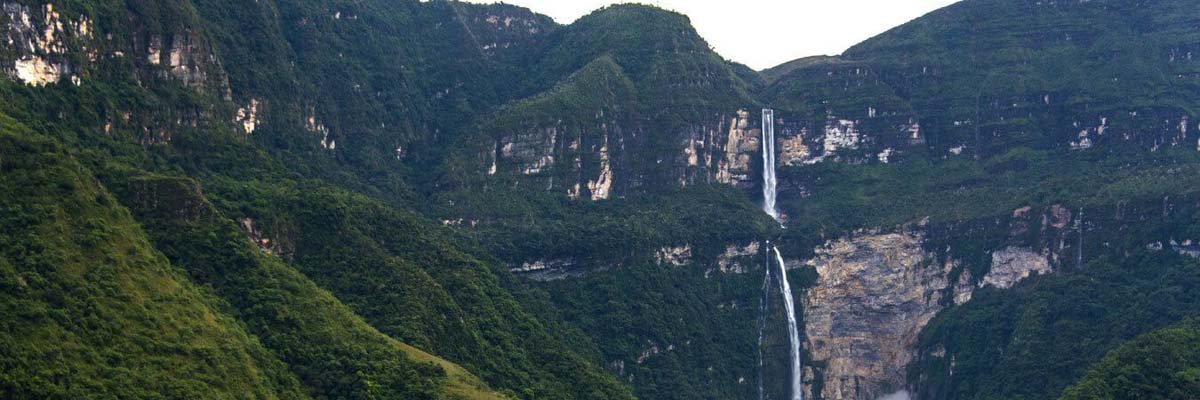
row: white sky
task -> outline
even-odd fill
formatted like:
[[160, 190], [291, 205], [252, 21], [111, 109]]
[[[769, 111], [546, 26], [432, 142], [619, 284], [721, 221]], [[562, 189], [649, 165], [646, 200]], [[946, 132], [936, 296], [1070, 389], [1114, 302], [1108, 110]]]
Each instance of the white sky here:
[[[589, 0], [506, 0], [502, 2], [528, 7], [536, 12], [550, 16], [560, 23], [566, 24], [596, 9], [608, 4], [631, 2], [651, 4], [688, 15], [698, 31], [722, 56], [760, 70], [804, 56], [819, 55], [836, 55], [855, 44], [934, 10], [956, 2], [956, 0], [649, 0], [631, 1]], [[494, 3], [500, 1], [490, 0], [466, 0], [481, 3]]]

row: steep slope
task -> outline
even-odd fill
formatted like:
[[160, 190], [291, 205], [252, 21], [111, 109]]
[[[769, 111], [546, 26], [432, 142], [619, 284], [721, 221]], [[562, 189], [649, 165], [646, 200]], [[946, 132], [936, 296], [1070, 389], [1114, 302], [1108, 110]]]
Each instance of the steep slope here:
[[644, 6], [624, 5], [601, 9], [547, 36], [546, 48], [529, 73], [536, 79], [555, 83], [549, 90], [507, 104], [480, 119], [450, 147], [456, 151], [443, 166], [435, 198], [444, 222], [474, 238], [518, 275], [531, 281], [567, 323], [585, 333], [609, 372], [630, 383], [640, 398], [752, 398], [754, 316], [746, 313], [760, 285], [749, 247], [773, 228], [769, 220], [737, 190], [711, 186], [716, 183], [747, 184], [758, 133], [750, 123], [756, 115], [740, 110], [754, 105], [750, 95], [758, 78], [713, 53], [682, 15]]
[[573, 200], [561, 195], [518, 193], [493, 189], [476, 195], [491, 199], [471, 199], [477, 204], [486, 201], [510, 201], [510, 208], [486, 217], [468, 213], [461, 222], [448, 221], [464, 233], [474, 238], [551, 303], [566, 322], [580, 329], [599, 350], [599, 358], [608, 371], [632, 383], [638, 398], [744, 398], [753, 396], [755, 316], [747, 311], [756, 308], [763, 264], [758, 261], [759, 238], [767, 236], [775, 224], [737, 190], [715, 187], [697, 187], [661, 195], [642, 195], [597, 202]]
[[476, 143], [473, 147], [483, 160], [467, 160], [447, 171], [443, 184], [453, 184], [460, 180], [459, 187], [468, 188], [479, 180], [470, 177], [480, 175], [479, 165], [489, 163], [487, 174], [520, 175], [531, 176], [530, 183], [557, 192], [565, 192], [570, 198], [607, 199], [612, 195], [614, 165], [623, 165], [626, 158], [624, 127], [633, 125], [639, 111], [635, 85], [610, 56], [602, 56], [573, 74], [546, 93], [508, 105], [496, 112], [495, 119], [486, 123], [483, 129], [497, 134], [491, 146], [483, 147], [474, 140], [464, 140], [464, 145]]
[[[45, 158], [92, 171], [120, 198], [83, 196], [76, 203], [134, 214], [100, 221], [141, 239], [137, 248], [182, 286], [196, 292], [180, 307], [214, 315], [205, 330], [241, 350], [213, 355], [211, 364], [177, 360], [204, 382], [185, 390], [231, 393], [248, 390], [262, 397], [540, 398], [755, 399], [757, 375], [764, 376], [766, 398], [784, 396], [780, 300], [762, 294], [763, 239], [782, 247], [805, 312], [805, 393], [812, 398], [874, 398], [902, 388], [928, 398], [1053, 398], [1121, 342], [1195, 314], [1194, 287], [1198, 156], [1189, 144], [1196, 129], [1196, 18], [1184, 0], [1070, 2], [971, 0], [941, 10], [857, 46], [838, 57], [803, 59], [757, 74], [714, 53], [682, 15], [640, 5], [609, 6], [565, 27], [521, 7], [436, 1], [203, 0], [146, 2], [21, 0], [0, 3], [0, 110], [29, 127], [17, 135], [64, 144]], [[760, 166], [759, 107], [776, 107], [781, 209], [789, 225], [782, 230], [756, 206]], [[191, 382], [171, 377], [128, 384], [107, 373], [94, 385], [127, 397]], [[59, 389], [5, 363], [4, 380], [42, 395]], [[75, 209], [44, 186], [26, 185], [39, 193], [2, 203], [20, 209], [28, 198]], [[24, 287], [25, 257], [0, 264], [8, 288]], [[107, 349], [117, 344], [95, 330], [78, 334], [81, 349]], [[766, 305], [763, 368], [756, 361], [757, 309]], [[51, 301], [76, 293], [59, 287], [45, 291]], [[19, 239], [3, 239], [0, 245], [24, 255]], [[62, 278], [90, 290], [100, 283]], [[31, 183], [46, 181], [28, 164]], [[97, 249], [127, 249], [104, 240]]]
[[154, 249], [139, 226], [95, 178], [56, 143], [38, 135], [6, 116], [0, 115], [0, 164], [4, 172], [0, 180], [5, 205], [0, 274], [5, 289], [0, 304], [6, 319], [0, 334], [3, 362], [0, 371], [0, 396], [7, 398], [67, 398], [71, 397], [308, 398], [293, 372], [241, 325], [212, 294], [198, 286]]
[[1064, 392], [1062, 399], [1092, 399], [1099, 398], [1122, 399], [1144, 398], [1185, 399], [1200, 390], [1200, 354], [1196, 354], [1200, 346], [1200, 332], [1195, 321], [1191, 320], [1181, 324], [1142, 335], [1108, 354], [1103, 360], [1095, 365], [1084, 379]]
[[[470, 65], [441, 79], [408, 81], [382, 78], [418, 60], [422, 73], [457, 64], [460, 50], [492, 69], [525, 50], [483, 49], [490, 44], [462, 41], [469, 36], [516, 43], [534, 36], [550, 20], [510, 6], [480, 7], [450, 3], [392, 2], [340, 4], [248, 1], [242, 2], [165, 2], [142, 6], [99, 3], [64, 10], [56, 23], [50, 7], [6, 5], [1, 27], [16, 40], [95, 21], [75, 32], [98, 42], [55, 44], [52, 54], [89, 60], [88, 51], [103, 53], [79, 80], [29, 81], [14, 71], [1, 87], [0, 107], [36, 128], [36, 133], [67, 142], [71, 154], [106, 176], [106, 184], [122, 188], [122, 197], [152, 232], [155, 245], [231, 304], [235, 314], [294, 370], [308, 391], [324, 396], [438, 397], [483, 386], [460, 369], [397, 342], [402, 339], [453, 359], [507, 394], [528, 398], [628, 398], [628, 390], [591, 364], [588, 347], [568, 343], [551, 329], [558, 323], [539, 321], [514, 300], [522, 289], [496, 277], [502, 271], [461, 252], [425, 218], [393, 207], [412, 201], [403, 161], [397, 159], [397, 140], [435, 140], [438, 135], [415, 135], [405, 127], [432, 125], [448, 104], [413, 103], [475, 74]], [[370, 94], [336, 84], [334, 71], [378, 85]], [[146, 19], [166, 28], [166, 46], [141, 39]], [[177, 201], [202, 208], [197, 215], [180, 215], [156, 207]], [[190, 184], [156, 176], [193, 176], [209, 190], [198, 198]], [[445, 101], [487, 104], [474, 90], [463, 90]], [[331, 116], [314, 113], [311, 99], [330, 100]], [[352, 241], [342, 242], [328, 227], [337, 225], [354, 233]], [[360, 132], [350, 144], [337, 135], [342, 128]], [[315, 308], [314, 313], [280, 319], [302, 308]], [[399, 39], [425, 33], [432, 36], [423, 42]], [[412, 104], [411, 112], [396, 112], [395, 102]], [[236, 264], [243, 275], [215, 272]], [[194, 33], [193, 42], [182, 42], [180, 28]], [[20, 59], [24, 46], [4, 47]], [[319, 57], [338, 50], [354, 57]], [[213, 82], [192, 79], [200, 75], [221, 77]], [[250, 236], [262, 249], [249, 248], [244, 237]], [[433, 19], [447, 24], [418, 24], [412, 21]], [[261, 253], [273, 250], [288, 264]], [[373, 213], [389, 216], [368, 225]], [[241, 35], [241, 29], [260, 31], [263, 35]], [[295, 55], [311, 63], [292, 66]], [[315, 191], [294, 197], [294, 188]], [[345, 116], [344, 125], [324, 122]], [[280, 238], [276, 248], [263, 239]], [[327, 258], [325, 250], [346, 258]], [[449, 51], [439, 41], [457, 45]], [[373, 278], [390, 283], [379, 288]]]
[[745, 183], [750, 161], [738, 158], [748, 115], [738, 111], [754, 104], [751, 94], [760, 81], [743, 67], [724, 60], [696, 33], [685, 16], [646, 6], [622, 5], [603, 8], [551, 34], [530, 75], [541, 81], [557, 82], [555, 87], [534, 97], [509, 104], [468, 132], [464, 142], [493, 141], [492, 148], [465, 147], [470, 164], [453, 166], [452, 174], [517, 176], [549, 191], [598, 200], [631, 193], [654, 192], [663, 188], [712, 183]]
[[[1015, 335], [1046, 336], [1026, 329], [1087, 321], [1086, 312], [1065, 306], [1080, 297], [1105, 298], [1111, 293], [1153, 287], [1169, 291], [1190, 285], [1184, 281], [1122, 281], [1112, 287], [1081, 286], [1078, 293], [1041, 289], [1038, 301], [1051, 303], [1057, 320], [1020, 319], [1014, 326], [986, 324], [988, 330], [1014, 334], [981, 339], [979, 321], [1011, 321], [1027, 301], [1019, 294], [985, 292], [995, 306], [976, 305], [975, 294], [989, 286], [1002, 290], [1029, 276], [1050, 273], [1088, 280], [1111, 279], [1109, 265], [1131, 266], [1124, 258], [1154, 246], [1181, 251], [1192, 232], [1191, 166], [1195, 161], [1195, 66], [1185, 55], [1197, 40], [1193, 18], [1175, 1], [1012, 2], [971, 0], [942, 9], [855, 46], [841, 56], [797, 60], [765, 72], [772, 83], [763, 92], [763, 102], [776, 108], [780, 153], [780, 207], [790, 223], [783, 242], [798, 269], [814, 268], [819, 276], [806, 299], [810, 396], [871, 399], [907, 387], [919, 398], [1052, 398], [1106, 351], [1137, 334], [1191, 315], [1189, 299], [1162, 305], [1163, 321], [1139, 319], [1116, 337], [1100, 335], [1085, 347], [1055, 341], [1015, 342]], [[1158, 274], [1174, 273], [1176, 260], [1155, 259], [1142, 266]], [[1106, 311], [1091, 317], [1120, 319], [1121, 311]], [[1019, 377], [1039, 376], [1039, 384], [1017, 384]], [[986, 307], [976, 314], [963, 310]]]
[[234, 314], [290, 367], [315, 397], [374, 397], [502, 399], [507, 397], [492, 392], [476, 378], [458, 366], [392, 339], [370, 326], [326, 291], [320, 289], [303, 275], [255, 247], [238, 228], [211, 205], [194, 181], [128, 171], [112, 174], [106, 178], [150, 234], [151, 239], [177, 265], [182, 266], [195, 281], [211, 287], [232, 306]]
[[[1166, 21], [1143, 34], [1125, 2], [1041, 4], [970, 0], [863, 43], [840, 57], [799, 60], [767, 74], [772, 84], [760, 90], [762, 103], [777, 108], [782, 209], [791, 221], [781, 241], [802, 285], [809, 285], [806, 388], [813, 397], [874, 398], [909, 385], [904, 367], [920, 356], [914, 347], [922, 330], [940, 311], [968, 301], [979, 287], [1008, 288], [1029, 275], [1078, 272], [1087, 259], [1143, 247], [1148, 232], [1176, 231], [1157, 221], [1130, 219], [1132, 204], [1147, 205], [1168, 195], [1182, 206], [1194, 197], [1188, 165], [1196, 159], [1184, 142], [1189, 86], [1187, 75], [1162, 81], [1160, 71], [1190, 67], [1137, 55], [1177, 47], [1187, 21]], [[719, 253], [736, 240], [720, 245], [690, 243], [665, 223], [647, 228], [648, 234], [627, 233], [624, 243], [663, 237], [658, 249], [605, 242], [608, 233], [621, 232], [620, 217], [599, 222], [598, 240], [574, 236], [597, 230], [586, 224], [587, 208], [536, 197], [531, 190], [597, 201], [595, 186], [610, 179], [617, 198], [649, 190], [658, 209], [669, 209], [674, 195], [660, 187], [715, 182], [753, 188], [759, 180], [757, 115], [729, 113], [730, 123], [673, 135], [672, 122], [697, 117], [696, 111], [754, 107], [755, 79], [741, 80], [742, 90], [721, 90], [724, 75], [700, 66], [708, 53], [677, 26], [687, 21], [640, 6], [605, 8], [553, 34], [544, 64], [557, 74], [577, 71], [551, 91], [504, 107], [478, 128], [490, 136], [474, 156], [452, 162], [453, 195], [441, 194], [439, 204], [454, 204], [442, 218], [474, 234], [522, 276], [552, 282], [542, 285], [570, 321], [593, 333], [611, 368], [631, 377], [639, 394], [656, 398], [694, 391], [695, 377], [671, 377], [667, 371], [712, 367], [698, 353], [674, 353], [670, 365], [642, 369], [641, 363], [689, 332], [708, 332], [719, 312], [696, 324], [655, 325], [659, 315], [692, 321], [694, 303], [678, 303], [626, 325], [607, 322], [634, 320], [623, 311], [684, 295], [710, 303], [731, 286], [737, 299], [752, 300], [754, 279], [738, 279], [719, 290], [688, 274], [713, 268], [712, 259], [682, 260], [685, 271], [641, 270], [641, 265], [671, 265], [684, 254]], [[717, 398], [752, 394], [748, 384], [724, 386], [714, 379], [701, 396]], [[655, 81], [653, 73], [680, 53], [691, 54], [673, 76], [682, 82]], [[1133, 99], [1112, 97], [1128, 87], [1106, 84], [1113, 76], [1143, 82]], [[749, 359], [716, 368], [721, 373], [752, 375]], [[1111, 48], [1143, 37], [1155, 46], [1130, 53]], [[1178, 3], [1162, 2], [1151, 6], [1164, 21], [1179, 13]], [[647, 210], [618, 200], [608, 207], [616, 215]], [[1114, 41], [1079, 41], [1077, 31], [1104, 32]], [[698, 219], [700, 226], [719, 231], [732, 225], [719, 219]], [[1156, 135], [1180, 145], [1154, 155]], [[1092, 112], [1122, 108], [1132, 123]], [[1113, 63], [1111, 52], [1141, 58], [1143, 63]], [[1058, 65], [1077, 58], [1092, 66], [1065, 70]], [[1096, 136], [1121, 137], [1101, 153]], [[648, 287], [615, 301], [622, 287]], [[652, 286], [663, 278], [689, 290]], [[620, 89], [625, 81], [631, 82], [635, 97]], [[746, 242], [771, 236], [768, 228]], [[732, 361], [746, 352], [721, 353]], [[493, 175], [477, 182], [469, 174]], [[737, 341], [721, 341], [731, 350]]]
[[882, 151], [895, 151], [892, 161], [907, 153], [926, 154], [934, 158], [964, 154], [987, 158], [1018, 146], [1046, 149], [1132, 148], [1148, 150], [1166, 146], [1195, 147], [1188, 135], [1196, 130], [1197, 65], [1191, 55], [1200, 41], [1194, 29], [1195, 19], [1186, 12], [1187, 1], [1105, 1], [1071, 2], [969, 0], [952, 5], [854, 46], [841, 56], [793, 65], [766, 90], [764, 101], [786, 111], [781, 116], [810, 154], [798, 155], [795, 163], [812, 162], [829, 156], [880, 163]]
[[524, 396], [566, 398], [620, 398], [629, 396], [617, 383], [594, 367], [590, 359], [580, 356], [587, 348], [572, 349], [571, 344], [553, 334], [542, 321], [527, 312], [514, 298], [521, 288], [505, 286], [493, 264], [478, 259], [454, 246], [453, 242], [416, 215], [362, 195], [347, 193], [317, 182], [302, 182], [286, 185], [221, 181], [215, 186], [225, 207], [237, 213], [242, 229], [268, 251], [276, 253], [348, 305], [380, 331], [461, 364], [497, 387], [506, 388]]
[[[1010, 291], [979, 291], [972, 301], [939, 316], [921, 336], [921, 358], [908, 369], [920, 398], [1026, 398], [1054, 399], [1069, 385], [1084, 377], [1090, 365], [1099, 361], [1109, 351], [1138, 335], [1194, 316], [1198, 297], [1186, 288], [1194, 286], [1200, 276], [1196, 261], [1176, 255], [1154, 253], [1143, 249], [1127, 259], [1100, 257], [1089, 263], [1086, 271], [1077, 274], [1040, 278]], [[1129, 384], [1140, 385], [1151, 381], [1136, 378]]]
[[238, 120], [253, 121], [244, 131], [256, 142], [300, 173], [401, 200], [412, 200], [413, 183], [429, 180], [430, 176], [407, 173], [410, 166], [422, 171], [441, 157], [444, 140], [478, 114], [530, 91], [526, 82], [508, 78], [520, 74], [541, 39], [558, 27], [548, 18], [525, 9], [506, 5], [476, 5], [443, 1], [314, 1], [310, 0], [250, 1], [196, 1], [198, 10], [209, 20], [214, 36], [221, 41], [220, 56], [236, 66], [229, 73], [234, 101], [246, 113]]

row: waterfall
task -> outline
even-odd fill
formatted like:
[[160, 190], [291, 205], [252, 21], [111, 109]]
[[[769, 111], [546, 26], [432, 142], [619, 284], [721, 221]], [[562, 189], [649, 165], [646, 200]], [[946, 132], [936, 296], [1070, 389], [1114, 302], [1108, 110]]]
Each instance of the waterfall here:
[[774, 219], [780, 220], [776, 209], [776, 187], [777, 183], [775, 169], [774, 114], [772, 109], [762, 109], [762, 134], [763, 182], [763, 210]]
[[780, 273], [780, 288], [784, 298], [784, 306], [787, 319], [791, 354], [791, 377], [792, 399], [797, 400], [803, 400], [802, 389], [802, 375], [799, 331], [795, 314], [792, 292], [787, 277], [786, 269], [783, 258], [777, 247], [773, 247]]
[[[802, 385], [802, 374], [799, 331], [797, 324], [793, 298], [783, 258], [777, 247], [772, 246], [768, 252], [773, 251], [779, 268], [780, 289], [784, 299], [784, 308], [787, 318], [790, 347], [792, 400], [803, 400]], [[777, 183], [775, 169], [774, 114], [772, 109], [762, 109], [762, 116], [763, 198], [763, 210], [776, 221], [780, 220], [776, 207], [776, 189]], [[760, 305], [759, 336], [759, 398], [763, 399], [762, 370], [764, 365], [762, 354], [763, 328], [766, 322], [766, 306], [770, 280], [770, 254], [768, 254], [766, 277], [764, 278], [763, 301]]]
[[762, 349], [763, 345], [765, 328], [767, 320], [767, 313], [768, 309], [771, 277], [768, 258], [767, 268], [765, 270], [763, 286], [760, 298], [760, 303], [758, 319], [758, 360], [759, 364], [758, 377], [758, 388], [759, 400], [764, 400], [765, 396], [764, 391], [764, 379], [763, 372], [765, 365]]

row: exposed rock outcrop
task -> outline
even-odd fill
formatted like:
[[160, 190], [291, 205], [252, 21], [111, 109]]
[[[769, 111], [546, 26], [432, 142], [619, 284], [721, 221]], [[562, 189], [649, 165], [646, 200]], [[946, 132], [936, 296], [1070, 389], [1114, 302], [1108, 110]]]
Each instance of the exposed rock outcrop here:
[[604, 136], [604, 145], [600, 148], [598, 157], [600, 166], [600, 172], [595, 180], [589, 180], [587, 186], [591, 194], [591, 200], [599, 200], [608, 199], [612, 191], [613, 174], [607, 136]]
[[[874, 399], [904, 386], [904, 368], [914, 355], [909, 349], [920, 330], [941, 308], [941, 295], [947, 286], [946, 269], [929, 263], [930, 258], [921, 247], [922, 236], [909, 233], [891, 233], [866, 235], [834, 241], [817, 250], [816, 257], [806, 263], [816, 268], [819, 278], [817, 286], [807, 291], [804, 297], [807, 341], [806, 347], [816, 361], [825, 364], [822, 397], [828, 399]], [[810, 381], [805, 387], [811, 392], [813, 386]]]
[[734, 118], [730, 120], [720, 159], [716, 167], [714, 177], [716, 182], [741, 186], [748, 186], [754, 184], [753, 169], [751, 162], [761, 151], [761, 128], [752, 128], [749, 111], [739, 110]]
[[[991, 271], [978, 279], [973, 279], [967, 271], [962, 271], [954, 281], [949, 278], [958, 265], [954, 260], [940, 261], [923, 247], [924, 238], [922, 233], [899, 232], [895, 233], [869, 233], [833, 241], [817, 249], [815, 257], [805, 263], [815, 268], [819, 276], [816, 287], [809, 289], [804, 295], [807, 347], [815, 362], [824, 365], [821, 397], [828, 399], [873, 399], [905, 388], [905, 367], [916, 356], [912, 346], [922, 328], [948, 304], [967, 302], [976, 288], [988, 285], [1006, 289], [1027, 276], [1051, 272], [1050, 262], [1047, 256], [1022, 247], [1007, 247], [993, 252]], [[813, 382], [807, 382], [806, 389], [812, 397]]]
[[584, 268], [580, 267], [576, 261], [571, 259], [553, 259], [549, 260], [538, 260], [525, 262], [518, 266], [513, 266], [509, 268], [510, 272], [524, 278], [536, 281], [551, 281], [584, 276], [589, 271]]
[[260, 123], [259, 116], [259, 107], [261, 103], [258, 99], [251, 99], [247, 105], [238, 109], [235, 118], [235, 122], [240, 124], [245, 132], [245, 133], [249, 134], [254, 132]]
[[165, 67], [165, 76], [182, 83], [183, 85], [199, 89], [211, 89], [228, 96], [228, 84], [219, 61], [209, 42], [199, 34], [186, 29], [171, 35], [170, 42], [164, 42], [163, 36], [155, 35], [151, 37], [146, 50], [147, 60], [151, 65]]
[[483, 157], [487, 175], [496, 175], [506, 171], [540, 182], [540, 186], [552, 191], [563, 191], [572, 198], [599, 200], [673, 181], [680, 186], [708, 183], [723, 183], [745, 188], [753, 187], [758, 179], [753, 161], [760, 155], [760, 132], [748, 111], [739, 110], [732, 117], [722, 116], [713, 123], [696, 123], [675, 130], [669, 136], [677, 138], [678, 154], [653, 160], [639, 159], [646, 154], [633, 154], [625, 151], [626, 146], [641, 146], [648, 136], [644, 127], [629, 128], [629, 123], [616, 120], [602, 112], [597, 112], [595, 120], [583, 125], [573, 124], [560, 121], [540, 127], [531, 120], [528, 127], [504, 129]]
[[690, 245], [683, 245], [685, 246], [665, 247], [660, 248], [656, 253], [655, 257], [658, 265], [671, 266], [682, 266], [686, 265], [691, 261], [692, 253], [692, 249]]
[[271, 239], [264, 236], [263, 232], [255, 226], [256, 222], [253, 218], [246, 217], [238, 220], [239, 226], [247, 235], [250, 240], [261, 250], [269, 254], [276, 254], [277, 250], [274, 246]]
[[802, 165], [808, 160], [813, 159], [812, 150], [804, 143], [804, 139], [807, 134], [807, 129], [802, 129], [799, 135], [792, 136], [779, 139], [779, 147], [781, 150], [778, 156], [779, 163], [785, 166], [795, 166]]
[[1050, 273], [1051, 269], [1049, 261], [1046, 255], [1033, 252], [1028, 248], [1008, 247], [993, 252], [991, 268], [987, 275], [980, 281], [980, 286], [989, 285], [999, 288], [1010, 288], [1018, 281], [1032, 275]]
[[517, 168], [521, 174], [528, 175], [538, 174], [555, 163], [555, 146], [558, 140], [559, 132], [557, 126], [540, 129], [534, 129], [501, 137], [500, 157], [516, 164]]
[[[7, 67], [11, 68], [9, 75], [16, 80], [32, 86], [42, 86], [57, 82], [74, 73], [77, 68], [71, 61], [81, 59], [86, 60], [95, 58], [94, 50], [89, 50], [88, 44], [92, 38], [93, 31], [91, 19], [85, 16], [74, 18], [65, 18], [50, 4], [44, 4], [37, 15], [27, 5], [11, 2], [0, 3], [3, 16], [0, 21], [8, 21], [3, 27], [4, 43], [14, 58]], [[79, 53], [72, 57], [71, 51]], [[71, 81], [79, 83], [78, 77]]]
[[753, 262], [752, 258], [760, 253], [760, 242], [752, 242], [742, 246], [734, 245], [727, 246], [724, 252], [718, 256], [717, 260], [718, 268], [721, 273], [744, 273], [748, 270], [747, 266], [749, 262]]

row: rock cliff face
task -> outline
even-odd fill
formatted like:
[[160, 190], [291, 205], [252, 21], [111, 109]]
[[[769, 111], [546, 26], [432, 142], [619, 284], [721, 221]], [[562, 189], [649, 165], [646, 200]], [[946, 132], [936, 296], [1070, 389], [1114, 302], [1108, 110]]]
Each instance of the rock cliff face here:
[[[500, 135], [482, 167], [491, 175], [508, 170], [525, 176], [537, 176], [556, 169], [555, 177], [566, 175], [567, 182], [542, 182], [544, 187], [552, 191], [564, 191], [573, 198], [605, 199], [616, 193], [620, 194], [647, 189], [659, 184], [669, 182], [682, 186], [710, 183], [726, 184], [745, 189], [755, 188], [761, 182], [760, 167], [762, 134], [757, 109], [741, 110], [665, 132], [652, 127], [648, 121], [626, 120], [617, 115], [595, 112], [597, 119], [588, 127], [581, 128], [562, 123], [571, 115], [558, 115], [553, 123], [540, 126], [532, 121], [526, 127], [507, 131]], [[907, 116], [883, 115], [874, 112], [859, 119], [846, 119], [829, 114], [823, 121], [814, 124], [793, 114], [780, 117], [776, 123], [778, 168], [797, 167], [823, 162], [868, 163], [886, 163], [924, 143], [919, 122]], [[655, 154], [653, 160], [638, 156], [628, 149], [647, 147], [648, 136], [668, 137], [663, 142], [671, 143], [670, 154]], [[587, 188], [597, 185], [607, 189], [596, 195]], [[585, 167], [589, 163], [600, 167]]]
[[918, 332], [942, 307], [942, 293], [948, 287], [946, 267], [929, 264], [930, 258], [922, 248], [920, 235], [909, 233], [863, 235], [831, 242], [816, 251], [816, 257], [806, 262], [815, 268], [820, 277], [817, 286], [806, 292], [804, 298], [807, 342], [806, 347], [815, 362], [824, 363], [823, 380], [818, 387], [811, 381], [805, 383], [810, 397], [817, 395], [814, 391], [819, 387], [819, 395], [826, 399], [873, 399], [902, 387], [904, 367], [913, 356], [907, 347], [913, 343]]
[[[906, 368], [912, 361], [953, 358], [954, 354], [935, 343], [920, 349], [915, 348], [917, 334], [941, 311], [952, 304], [965, 304], [982, 287], [1007, 289], [1030, 277], [1087, 267], [1087, 261], [1103, 256], [1122, 257], [1128, 238], [1147, 241], [1134, 243], [1153, 251], [1174, 251], [1185, 255], [1200, 254], [1187, 226], [1200, 207], [1195, 198], [1166, 198], [1073, 209], [1058, 204], [1042, 207], [1019, 207], [1002, 216], [965, 221], [919, 224], [894, 231], [861, 231], [818, 247], [811, 258], [794, 264], [812, 266], [819, 276], [815, 286], [805, 292], [806, 349], [811, 358], [806, 361], [806, 391], [826, 399], [873, 399], [900, 389], [921, 390], [928, 375], [906, 378]], [[947, 362], [947, 370], [936, 373], [952, 376], [953, 362]], [[968, 244], [985, 248], [971, 251]]]
[[[902, 157], [917, 148], [936, 158], [967, 156], [985, 158], [1022, 146], [1086, 152], [1104, 148], [1127, 148], [1145, 151], [1171, 146], [1190, 149], [1199, 145], [1195, 112], [1179, 105], [1197, 101], [1195, 92], [1181, 89], [1196, 84], [1200, 47], [1190, 30], [1198, 19], [1172, 15], [1188, 6], [1183, 2], [1056, 2], [1019, 0], [960, 2], [855, 46], [839, 57], [800, 59], [769, 73], [774, 80], [765, 92], [766, 101], [800, 133], [802, 128], [811, 154], [792, 158], [794, 163], [814, 162], [835, 149], [840, 158], [869, 162], [883, 161], [874, 156], [891, 149]], [[1032, 85], [1012, 84], [1029, 78], [1044, 82]], [[1145, 62], [1146, 69], [1124, 67], [1136, 62]], [[1091, 18], [1102, 18], [1107, 24], [1091, 24]], [[1125, 93], [1121, 99], [1104, 94], [1114, 92]], [[856, 146], [864, 150], [860, 155], [851, 150]]]
[[798, 167], [824, 162], [841, 162], [857, 164], [870, 163], [888, 163], [893, 153], [904, 153], [924, 143], [919, 122], [915, 118], [881, 113], [873, 107], [864, 113], [848, 112], [846, 117], [835, 115], [832, 110], [823, 116], [811, 116], [777, 109], [779, 119], [776, 123], [780, 167]]
[[596, 120], [583, 126], [558, 121], [547, 126], [507, 130], [498, 137], [483, 166], [488, 175], [511, 173], [531, 178], [549, 191], [562, 191], [572, 198], [600, 200], [635, 190], [651, 189], [658, 177], [680, 186], [711, 183], [728, 184], [743, 188], [755, 187], [759, 179], [755, 162], [761, 154], [761, 131], [751, 111], [739, 110], [728, 115], [718, 116], [710, 123], [696, 123], [667, 135], [678, 149], [675, 155], [648, 160], [628, 148], [644, 145], [652, 129], [639, 122], [607, 117], [604, 111], [596, 112]]
[[611, 197], [614, 182], [618, 177], [614, 172], [614, 162], [618, 162], [625, 131], [614, 120], [587, 127], [555, 125], [506, 133], [497, 139], [491, 165], [487, 167], [487, 174], [512, 173], [532, 178], [549, 191], [564, 192], [570, 197], [602, 200]]
[[159, 66], [165, 69], [165, 76], [180, 82], [186, 86], [202, 89], [209, 88], [219, 90], [222, 94], [228, 90], [228, 84], [226, 80], [218, 58], [211, 48], [210, 44], [200, 34], [186, 30], [170, 34], [170, 41], [164, 41], [164, 35], [157, 35], [151, 36], [146, 51], [147, 62], [153, 66]]
[[68, 78], [74, 83], [79, 84], [79, 77], [75, 75], [81, 62], [94, 61], [97, 55], [92, 41], [94, 29], [92, 20], [86, 16], [64, 17], [50, 3], [34, 9], [19, 3], [5, 2], [0, 4], [3, 15], [0, 19], [4, 40], [8, 51], [0, 52], [0, 57], [4, 62], [4, 68], [10, 77], [31, 86], [43, 86]]
[[[760, 255], [760, 242], [752, 242], [743, 246], [737, 245], [728, 245], [723, 253], [718, 256], [717, 261], [717, 271], [724, 273], [746, 273], [751, 267], [750, 263], [756, 262], [753, 257]], [[711, 269], [705, 272], [707, 277], [714, 271]]]
[[[722, 142], [717, 136], [710, 136], [709, 142], [715, 146], [709, 148], [708, 156], [703, 159], [705, 170], [716, 170], [708, 176], [716, 182], [743, 187], [753, 186], [756, 182], [755, 169], [752, 160], [761, 153], [762, 146], [761, 141], [762, 133], [759, 121], [750, 121], [751, 113], [745, 110], [739, 110], [725, 127], [728, 133]], [[696, 140], [692, 139], [689, 143], [688, 152], [694, 152], [692, 145]], [[713, 162], [713, 149], [719, 157], [715, 166]], [[696, 166], [696, 163], [689, 162], [689, 166]], [[718, 145], [723, 142], [723, 146]]]
[[819, 275], [817, 285], [806, 292], [803, 298], [807, 349], [812, 358], [806, 371], [805, 387], [811, 398], [872, 400], [906, 387], [905, 368], [915, 355], [913, 346], [920, 331], [937, 313], [950, 304], [968, 301], [976, 287], [988, 285], [1006, 289], [1030, 274], [1050, 273], [1050, 263], [1046, 256], [1025, 248], [1009, 247], [992, 252], [992, 269], [980, 279], [972, 279], [966, 271], [951, 279], [959, 264], [952, 259], [941, 257], [926, 249], [924, 233], [903, 231], [892, 233], [867, 232], [830, 242], [815, 250], [815, 257], [806, 261]]
[[1043, 274], [1051, 272], [1048, 257], [1043, 254], [1036, 253], [1026, 248], [1008, 247], [991, 253], [992, 262], [990, 270], [980, 283], [980, 286], [989, 285], [1002, 289], [1011, 287], [1018, 281], [1031, 275]]
[[121, 26], [129, 30], [99, 32], [93, 16], [58, 9], [52, 4], [43, 4], [39, 7], [13, 2], [2, 2], [0, 6], [0, 39], [4, 48], [0, 53], [0, 68], [12, 79], [35, 87], [60, 82], [68, 82], [79, 85], [102, 63], [120, 62], [130, 57], [142, 74], [159, 75], [198, 89], [208, 89], [227, 96], [228, 84], [219, 60], [207, 39], [186, 24], [170, 27], [164, 33], [146, 21], [143, 16], [132, 13], [121, 20]]
[[134, 110], [137, 106], [118, 101], [95, 107], [92, 111], [102, 117], [89, 120], [93, 128], [106, 134], [129, 137], [143, 145], [167, 144], [178, 131], [193, 130], [208, 120], [219, 119], [241, 123], [248, 133], [258, 124], [253, 105], [237, 118], [223, 101], [231, 97], [227, 75], [190, 3], [161, 2], [131, 4], [125, 8], [102, 13], [92, 8], [52, 2], [0, 2], [0, 77], [32, 87], [59, 85], [83, 86], [91, 82], [121, 82], [134, 90], [170, 91], [182, 86], [202, 95], [189, 101], [166, 101], [155, 106], [153, 112]]

